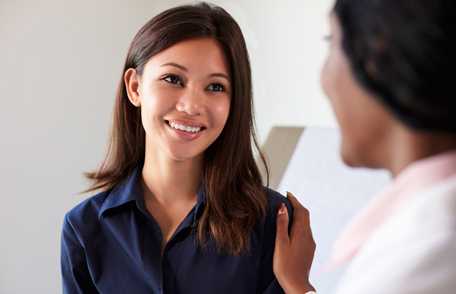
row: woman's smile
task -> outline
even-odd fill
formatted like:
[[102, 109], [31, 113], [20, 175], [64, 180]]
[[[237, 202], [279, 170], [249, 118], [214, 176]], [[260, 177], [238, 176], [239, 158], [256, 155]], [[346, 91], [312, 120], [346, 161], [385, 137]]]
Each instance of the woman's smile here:
[[205, 125], [197, 122], [186, 120], [187, 121], [180, 120], [176, 120], [165, 120], [165, 123], [168, 129], [170, 130], [173, 137], [187, 141], [191, 141], [195, 140], [200, 137], [203, 132], [207, 129]]

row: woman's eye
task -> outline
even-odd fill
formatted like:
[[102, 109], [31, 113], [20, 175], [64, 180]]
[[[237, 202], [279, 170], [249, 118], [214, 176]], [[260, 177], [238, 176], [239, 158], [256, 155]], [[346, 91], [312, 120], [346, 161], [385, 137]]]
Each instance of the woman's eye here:
[[183, 84], [182, 80], [179, 76], [175, 75], [168, 75], [164, 77], [163, 80], [171, 84], [177, 85], [181, 86]]
[[225, 91], [225, 87], [221, 84], [217, 83], [212, 83], [214, 84], [210, 84], [207, 88], [208, 91], [217, 92], [223, 92]]

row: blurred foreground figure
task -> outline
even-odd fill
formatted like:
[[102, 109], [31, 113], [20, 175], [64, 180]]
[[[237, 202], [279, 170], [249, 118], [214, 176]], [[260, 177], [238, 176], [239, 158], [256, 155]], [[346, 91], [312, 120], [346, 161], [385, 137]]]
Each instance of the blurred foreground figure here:
[[[335, 266], [349, 262], [348, 268], [337, 290], [337, 294], [393, 294], [456, 293], [456, 99], [453, 79], [456, 60], [455, 35], [456, 2], [449, 0], [426, 1], [422, 0], [337, 0], [330, 16], [331, 30], [329, 52], [321, 77], [322, 85], [334, 109], [342, 135], [341, 156], [348, 166], [388, 169], [395, 180], [373, 199], [372, 203], [361, 212], [342, 233], [335, 245], [331, 265]], [[288, 237], [284, 228], [278, 231], [274, 264], [277, 277], [287, 293], [304, 293], [308, 288], [308, 277], [314, 249], [308, 213], [294, 200], [295, 210], [294, 226], [301, 227]], [[286, 226], [286, 218], [281, 213], [278, 220], [278, 228]]]

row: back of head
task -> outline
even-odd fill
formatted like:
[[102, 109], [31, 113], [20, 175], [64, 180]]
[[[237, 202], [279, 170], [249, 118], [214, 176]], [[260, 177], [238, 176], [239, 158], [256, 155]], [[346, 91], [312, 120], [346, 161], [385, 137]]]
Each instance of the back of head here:
[[449, 133], [456, 133], [456, 101], [452, 74], [456, 66], [456, 47], [453, 39], [456, 35], [456, 1], [449, 0], [337, 0], [334, 8], [334, 12], [340, 24], [342, 32], [342, 47], [350, 63], [353, 73], [361, 85], [373, 93], [404, 124], [416, 130]]

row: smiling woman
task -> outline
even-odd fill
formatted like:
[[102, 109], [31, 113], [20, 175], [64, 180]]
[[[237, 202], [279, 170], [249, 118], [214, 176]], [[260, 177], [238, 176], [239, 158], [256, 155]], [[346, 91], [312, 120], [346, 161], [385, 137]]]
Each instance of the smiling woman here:
[[[152, 134], [146, 138], [146, 155], [156, 151], [160, 152], [165, 151], [164, 155], [155, 154], [159, 158], [170, 157], [176, 160], [185, 160], [204, 155], [203, 151], [215, 141], [221, 133], [227, 120], [230, 108], [230, 83], [228, 66], [222, 49], [216, 40], [206, 37], [182, 41], [175, 45], [157, 54], [146, 63], [141, 76], [132, 67], [125, 72], [125, 82], [131, 103], [136, 106], [141, 106], [141, 118], [146, 134]], [[158, 145], [162, 148], [153, 148]]]
[[62, 263], [63, 289], [67, 293], [283, 293], [274, 276], [272, 268], [277, 208], [287, 202], [283, 196], [264, 187], [253, 154], [252, 146], [257, 146], [254, 134], [253, 121], [251, 73], [247, 50], [240, 28], [228, 13], [221, 8], [202, 3], [194, 6], [180, 6], [161, 13], [143, 26], [132, 41], [126, 60], [116, 98], [111, 139], [107, 155], [97, 171], [86, 174], [93, 182], [88, 191], [102, 190], [98, 194], [81, 203], [66, 214], [62, 235]]

